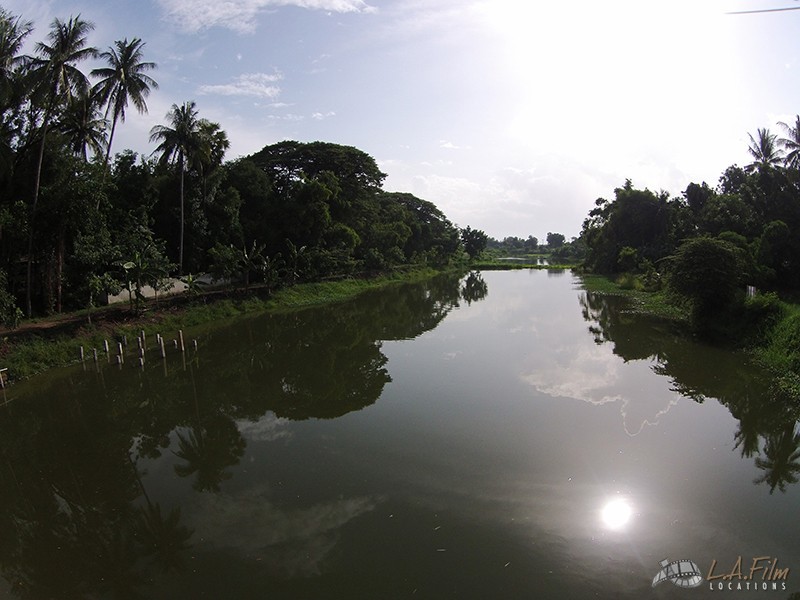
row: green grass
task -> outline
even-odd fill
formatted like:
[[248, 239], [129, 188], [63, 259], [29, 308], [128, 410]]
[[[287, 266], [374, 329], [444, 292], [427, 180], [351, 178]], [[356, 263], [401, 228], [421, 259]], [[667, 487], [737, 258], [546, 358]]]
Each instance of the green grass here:
[[783, 309], [782, 313], [771, 328], [765, 332], [762, 342], [753, 351], [760, 362], [774, 372], [783, 374], [791, 373], [800, 378], [800, 305], [794, 304], [781, 303]]
[[201, 296], [188, 305], [178, 308], [171, 306], [153, 307], [142, 315], [122, 323], [109, 324], [79, 325], [68, 333], [57, 333], [38, 331], [6, 337], [0, 341], [0, 368], [7, 368], [10, 379], [17, 380], [29, 377], [54, 367], [65, 366], [80, 362], [80, 347], [83, 346], [86, 361], [93, 361], [92, 349], [97, 348], [99, 353], [103, 351], [104, 340], [108, 340], [112, 353], [119, 342], [126, 336], [129, 344], [135, 343], [142, 330], [150, 340], [159, 333], [170, 339], [177, 337], [177, 330], [211, 324], [268, 311], [282, 311], [336, 302], [344, 301], [366, 291], [403, 283], [424, 281], [442, 272], [432, 269], [420, 269], [407, 271], [397, 271], [391, 274], [368, 279], [353, 279], [301, 284], [281, 289], [266, 297], [261, 297], [257, 292], [237, 298], [225, 298], [205, 302]]
[[441, 273], [431, 268], [411, 271], [400, 272], [369, 279], [354, 279], [350, 278], [341, 280], [301, 284], [279, 290], [265, 303], [265, 308], [272, 309], [291, 309], [335, 302], [343, 301], [368, 290], [377, 289], [396, 284], [423, 281]]
[[647, 314], [670, 320], [685, 326], [689, 326], [689, 309], [663, 290], [650, 292], [644, 290], [641, 284], [629, 276], [623, 276], [613, 280], [605, 276], [593, 274], [581, 274], [582, 289], [602, 294], [623, 296], [629, 298], [630, 302], [629, 312]]

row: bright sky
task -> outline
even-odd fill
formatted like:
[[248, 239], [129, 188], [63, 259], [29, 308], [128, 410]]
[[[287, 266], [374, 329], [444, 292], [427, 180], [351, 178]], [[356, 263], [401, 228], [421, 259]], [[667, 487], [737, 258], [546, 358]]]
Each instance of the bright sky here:
[[726, 166], [747, 163], [748, 134], [763, 126], [779, 132], [776, 121], [792, 122], [800, 109], [800, 10], [742, 15], [724, 14], [730, 11], [799, 6], [793, 0], [575, 0], [571, 2], [512, 0], [2, 0], [4, 8], [35, 23], [31, 43], [45, 38], [51, 20], [79, 14], [97, 25], [89, 41], [103, 50], [117, 39], [139, 37], [146, 41], [145, 58], [160, 65], [153, 75], [161, 86], [148, 98], [149, 114], [139, 117], [130, 106], [128, 121], [117, 130], [114, 150], [152, 151], [147, 132], [161, 122], [172, 104], [195, 99], [201, 116], [220, 123], [232, 142], [228, 158], [247, 155], [280, 140], [326, 141], [355, 146], [373, 156], [387, 175], [385, 190], [410, 192], [437, 204], [457, 225], [483, 229], [494, 237], [535, 235], [542, 241], [549, 230], [575, 236], [597, 196], [610, 197], [627, 177], [637, 186], [679, 194], [691, 180], [715, 185]]

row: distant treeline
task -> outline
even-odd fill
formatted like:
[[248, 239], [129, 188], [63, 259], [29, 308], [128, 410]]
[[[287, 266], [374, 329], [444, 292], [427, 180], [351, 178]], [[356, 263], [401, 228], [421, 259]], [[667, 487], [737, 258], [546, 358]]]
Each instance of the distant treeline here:
[[766, 129], [759, 129], [749, 148], [754, 161], [743, 168], [735, 165], [727, 168], [714, 188], [705, 183], [690, 183], [680, 197], [672, 197], [667, 193], [634, 188], [630, 180], [614, 191], [613, 200], [599, 198], [583, 225], [581, 237], [587, 248], [586, 264], [591, 270], [602, 273], [669, 271], [676, 259], [683, 258], [691, 247], [706, 248], [706, 253], [697, 255], [697, 261], [717, 259], [716, 267], [721, 268], [728, 258], [735, 267], [732, 273], [737, 282], [774, 290], [800, 289], [800, 238], [796, 234], [800, 229], [800, 116], [794, 125], [778, 123], [787, 136], [780, 138]]
[[[289, 141], [270, 145], [254, 155], [231, 162], [223, 162], [230, 143], [221, 126], [200, 117], [194, 102], [173, 105], [164, 124], [152, 127], [153, 154], [140, 156], [129, 150], [111, 156], [113, 136], [131, 106], [146, 113], [146, 97], [158, 84], [150, 75], [157, 66], [143, 59], [144, 44], [139, 38], [120, 40], [103, 52], [86, 44], [93, 24], [78, 17], [54, 21], [32, 57], [20, 52], [34, 25], [0, 8], [0, 318], [11, 325], [24, 315], [43, 314], [94, 305], [103, 295], [129, 285], [135, 293], [144, 285], [163, 286], [168, 276], [213, 272], [218, 278], [273, 283], [379, 271], [410, 264], [442, 265], [463, 253], [460, 232], [433, 204], [409, 194], [383, 191], [384, 176], [371, 156], [356, 148], [321, 142], [303, 143]], [[85, 74], [78, 67], [88, 58], [100, 59], [107, 65]]]
[[549, 231], [546, 236], [546, 244], [540, 244], [538, 238], [530, 235], [526, 238], [511, 236], [498, 240], [492, 237], [487, 240], [486, 249], [497, 253], [516, 256], [534, 253], [546, 253], [557, 258], [568, 259], [582, 259], [585, 254], [585, 248], [582, 239], [577, 238], [567, 241], [564, 234]]

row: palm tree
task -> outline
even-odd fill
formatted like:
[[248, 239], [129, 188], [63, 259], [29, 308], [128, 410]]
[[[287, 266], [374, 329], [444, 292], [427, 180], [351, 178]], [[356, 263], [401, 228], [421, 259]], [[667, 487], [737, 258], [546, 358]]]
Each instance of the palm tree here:
[[757, 170], [761, 171], [776, 167], [782, 162], [782, 155], [781, 151], [777, 146], [777, 139], [775, 134], [770, 133], [768, 129], [764, 128], [757, 129], [757, 139], [754, 139], [752, 135], [748, 134], [751, 143], [748, 149], [748, 151], [755, 160], [745, 168], [750, 171]]
[[207, 181], [210, 174], [221, 165], [225, 154], [230, 146], [230, 142], [225, 131], [221, 129], [220, 124], [201, 118], [198, 122], [198, 133], [200, 140], [198, 150], [193, 158], [191, 166], [200, 173], [203, 188], [202, 192], [204, 200], [206, 197]]
[[219, 124], [202, 118], [199, 123], [199, 128], [204, 148], [203, 158], [202, 163], [206, 171], [210, 171], [218, 167], [222, 164], [225, 154], [231, 145], [226, 132], [222, 130]]
[[91, 150], [95, 156], [101, 156], [107, 146], [106, 129], [107, 121], [99, 115], [98, 99], [97, 95], [87, 94], [79, 97], [75, 97], [71, 99], [61, 117], [58, 128], [68, 139], [70, 149], [78, 156], [82, 157], [85, 162], [88, 158], [86, 150]]
[[41, 138], [30, 218], [26, 284], [26, 307], [28, 316], [32, 314], [31, 303], [32, 262], [34, 231], [34, 222], [38, 201], [44, 152], [47, 132], [50, 125], [52, 116], [59, 102], [67, 101], [77, 94], [85, 93], [88, 88], [88, 79], [75, 65], [81, 61], [98, 55], [96, 49], [87, 45], [87, 34], [94, 29], [93, 23], [83, 20], [78, 16], [70, 18], [66, 23], [56, 18], [52, 23], [47, 39], [49, 43], [39, 42], [36, 46], [37, 57], [30, 59], [30, 73], [34, 83], [33, 97], [42, 103], [44, 110], [39, 134]]
[[104, 164], [108, 165], [117, 120], [124, 122], [126, 107], [130, 101], [140, 114], [148, 112], [145, 100], [151, 89], [158, 89], [158, 83], [144, 72], [157, 68], [155, 63], [142, 61], [142, 51], [144, 44], [141, 39], [135, 38], [129, 42], [127, 39], [115, 41], [115, 46], [98, 55], [109, 63], [109, 67], [93, 69], [91, 75], [102, 79], [94, 86], [103, 102], [107, 103], [105, 118], [111, 114], [111, 129]]
[[158, 125], [152, 128], [150, 134], [150, 142], [160, 142], [153, 154], [161, 154], [160, 163], [165, 164], [176, 162], [180, 177], [180, 230], [178, 274], [182, 274], [184, 247], [184, 181], [185, 173], [188, 163], [202, 150], [202, 141], [200, 133], [200, 126], [195, 101], [189, 101], [180, 106], [173, 104], [166, 117], [171, 126]]
[[[18, 85], [21, 79], [22, 68], [27, 60], [19, 54], [25, 39], [31, 32], [33, 28], [32, 22], [24, 21], [14, 17], [4, 9], [0, 8], [0, 114], [13, 107], [18, 107], [23, 104], [24, 94]], [[12, 119], [3, 119], [3, 133], [0, 139], [0, 175], [10, 171], [13, 160], [13, 154], [9, 141], [11, 137], [8, 133], [7, 128]]]
[[757, 484], [766, 482], [769, 486], [771, 495], [777, 487], [781, 492], [785, 492], [788, 484], [797, 483], [800, 476], [800, 434], [795, 429], [795, 422], [789, 422], [782, 431], [775, 432], [767, 436], [764, 451], [765, 458], [759, 457], [755, 460], [756, 467], [766, 472], [753, 482]]
[[180, 477], [196, 476], [192, 485], [195, 490], [218, 492], [222, 482], [231, 478], [232, 474], [225, 469], [238, 465], [247, 444], [231, 419], [221, 414], [213, 414], [189, 427], [185, 436], [183, 432], [178, 433], [179, 448], [173, 454], [186, 462], [174, 465], [174, 472]]
[[29, 21], [22, 22], [19, 17], [14, 17], [4, 9], [0, 7], [0, 108], [5, 108], [5, 103], [17, 74], [18, 69], [26, 60], [19, 54], [25, 39], [33, 31], [33, 24]]
[[797, 115], [794, 126], [790, 126], [784, 122], [779, 122], [778, 125], [782, 127], [786, 133], [788, 137], [778, 139], [778, 141], [787, 153], [784, 159], [784, 166], [795, 169], [800, 169], [800, 115]]

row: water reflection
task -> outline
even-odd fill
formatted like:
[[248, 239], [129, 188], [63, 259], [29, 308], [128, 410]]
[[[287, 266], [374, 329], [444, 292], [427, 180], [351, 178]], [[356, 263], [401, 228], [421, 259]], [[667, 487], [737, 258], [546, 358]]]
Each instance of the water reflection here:
[[[0, 410], [0, 572], [15, 596], [27, 598], [149, 597], [150, 586], [186, 568], [190, 550], [213, 538], [216, 552], [231, 548], [258, 553], [273, 572], [288, 576], [314, 574], [337, 541], [338, 531], [350, 521], [373, 510], [381, 498], [353, 495], [290, 510], [273, 500], [267, 487], [234, 494], [228, 490], [249, 443], [289, 439], [285, 425], [292, 421], [334, 418], [375, 403], [390, 380], [381, 341], [413, 338], [433, 328], [462, 301], [473, 303], [486, 296], [488, 289], [479, 274], [472, 273], [463, 281], [457, 276], [441, 276], [423, 285], [401, 285], [386, 293], [363, 294], [356, 302], [245, 319], [223, 329], [203, 332], [199, 350], [164, 361], [151, 356], [143, 369], [101, 364], [96, 371], [76, 369], [46, 375], [11, 389], [9, 401]], [[194, 502], [180, 503], [182, 481], [193, 490]]]
[[362, 496], [347, 498], [339, 498], [302, 508], [289, 508], [278, 505], [272, 500], [269, 487], [261, 485], [237, 495], [222, 493], [195, 497], [190, 508], [198, 525], [198, 537], [214, 541], [211, 551], [216, 554], [233, 551], [243, 556], [258, 556], [273, 577], [287, 578], [320, 575], [326, 559], [335, 546], [342, 528], [351, 521], [374, 510], [381, 498]]
[[633, 509], [629, 501], [625, 498], [615, 498], [606, 502], [602, 508], [601, 513], [601, 519], [606, 528], [613, 530], [621, 530], [625, 528], [630, 521], [633, 514]]
[[755, 457], [755, 467], [765, 472], [753, 482], [767, 485], [771, 494], [776, 490], [783, 492], [800, 478], [800, 434], [797, 430], [800, 411], [797, 401], [782, 393], [765, 372], [752, 365], [742, 368], [740, 359], [730, 352], [700, 344], [688, 345], [681, 334], [667, 322], [643, 317], [627, 310], [627, 300], [622, 297], [586, 292], [579, 296], [582, 313], [597, 344], [611, 344], [614, 354], [628, 361], [649, 361], [652, 371], [670, 379], [672, 391], [701, 403], [707, 398], [714, 398], [727, 407], [739, 424], [734, 439], [734, 448], [739, 449], [743, 457]]
[[473, 302], [484, 299], [488, 293], [488, 286], [479, 272], [473, 272], [475, 271], [469, 273], [465, 279], [461, 289], [461, 296], [467, 303], [469, 305]]

